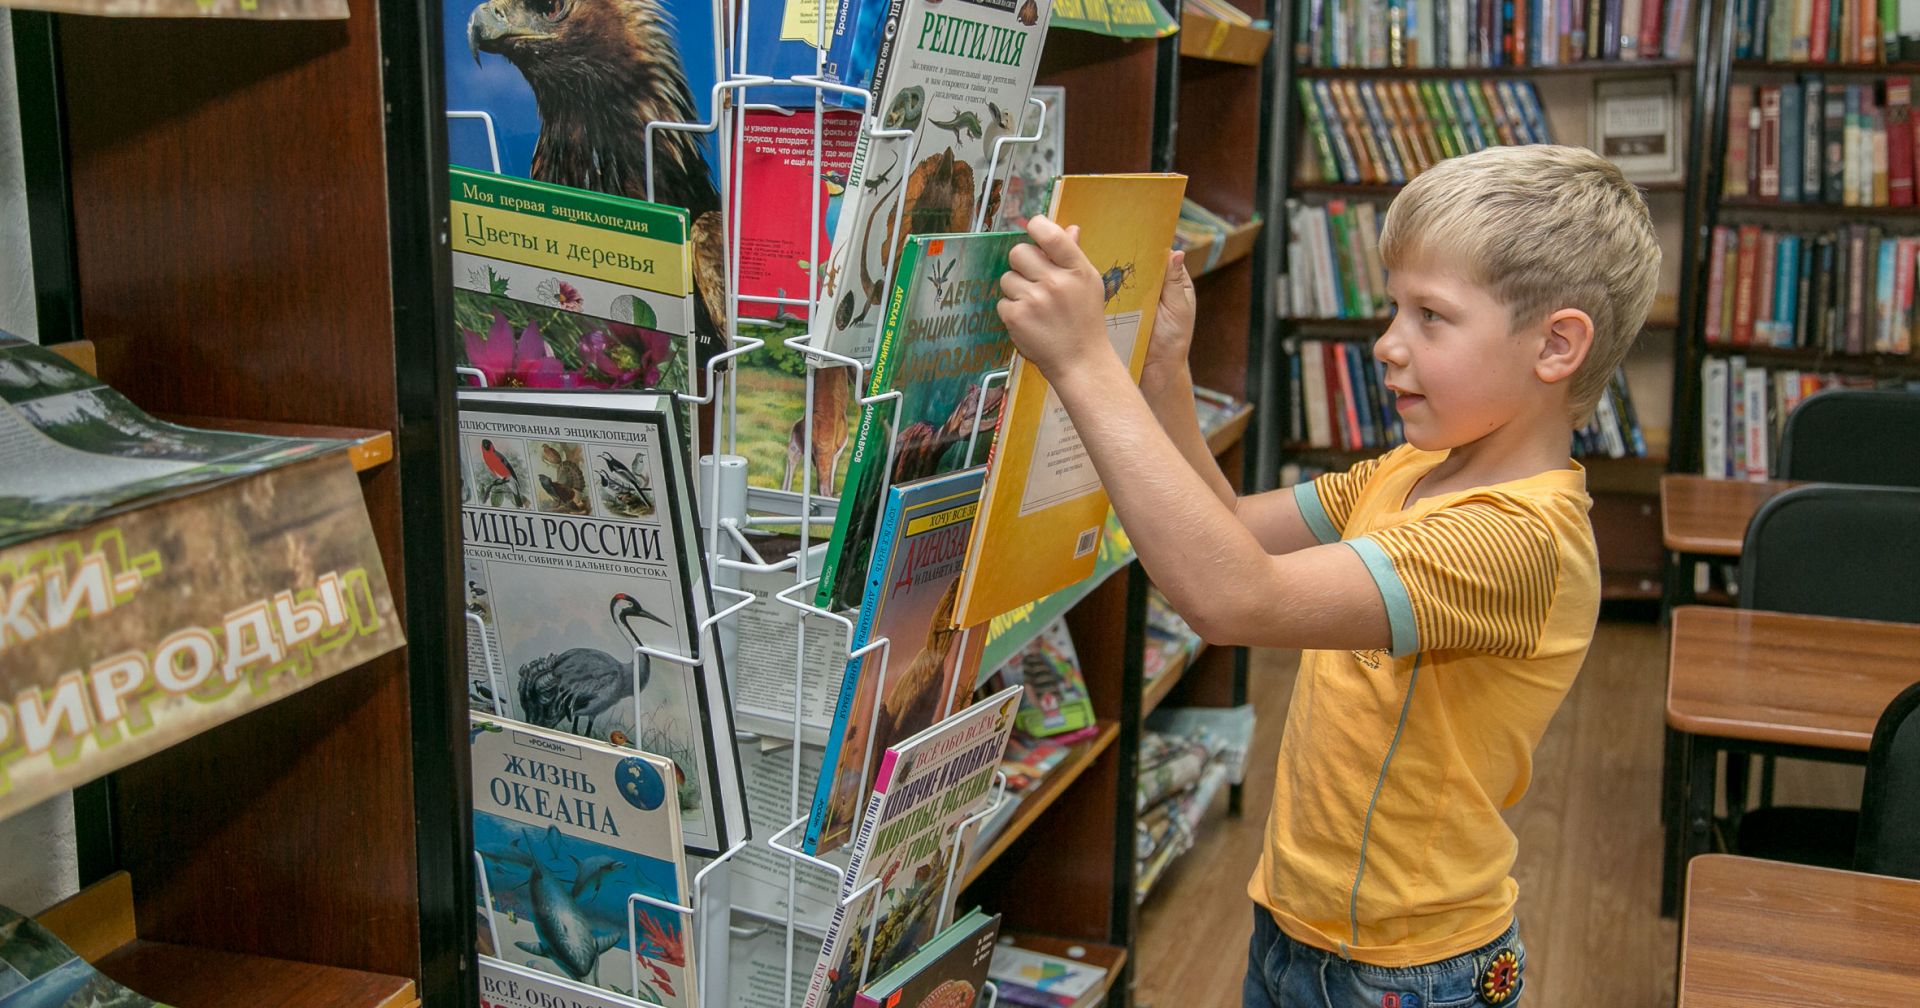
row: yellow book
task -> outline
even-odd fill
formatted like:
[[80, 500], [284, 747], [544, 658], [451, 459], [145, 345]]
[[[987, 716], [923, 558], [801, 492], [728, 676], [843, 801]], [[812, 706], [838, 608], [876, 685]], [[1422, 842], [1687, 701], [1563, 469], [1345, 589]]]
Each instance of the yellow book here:
[[[982, 496], [981, 513], [972, 530], [955, 618], [956, 626], [970, 627], [1088, 577], [1094, 569], [1109, 499], [1060, 401], [1037, 367], [1014, 355], [1000, 427]], [[1055, 184], [1049, 216], [1063, 226], [1080, 225], [1080, 245], [1105, 280], [1107, 331], [1116, 351], [1137, 381], [1142, 370], [1187, 178], [1177, 173], [1063, 176]]]

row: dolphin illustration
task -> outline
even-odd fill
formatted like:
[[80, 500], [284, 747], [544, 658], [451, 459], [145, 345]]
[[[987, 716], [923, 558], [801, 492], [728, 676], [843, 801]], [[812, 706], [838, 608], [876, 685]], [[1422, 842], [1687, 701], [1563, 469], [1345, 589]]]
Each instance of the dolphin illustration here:
[[[537, 942], [515, 941], [515, 946], [528, 953], [551, 961], [573, 980], [599, 985], [597, 974], [600, 957], [618, 945], [624, 936], [617, 931], [597, 932], [580, 907], [578, 898], [589, 883], [597, 888], [602, 877], [625, 864], [611, 858], [591, 858], [586, 866], [574, 859], [579, 874], [569, 883], [551, 874], [539, 859], [514, 849], [483, 851], [482, 856], [523, 867], [530, 873], [523, 885], [527, 885]], [[550, 849], [558, 849], [562, 837], [556, 827], [548, 827], [546, 838]]]
[[[577, 857], [571, 858], [576, 868], [575, 878], [572, 888], [572, 894], [575, 899], [590, 898], [598, 893], [605, 876], [624, 868], [627, 864], [612, 857], [594, 856], [583, 861]], [[592, 892], [585, 892], [591, 882]]]

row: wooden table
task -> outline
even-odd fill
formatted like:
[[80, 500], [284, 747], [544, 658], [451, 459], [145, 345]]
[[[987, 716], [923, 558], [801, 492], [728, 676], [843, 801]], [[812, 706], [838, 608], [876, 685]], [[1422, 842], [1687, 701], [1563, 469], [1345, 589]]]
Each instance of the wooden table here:
[[1767, 754], [1863, 764], [1875, 725], [1888, 703], [1920, 677], [1920, 625], [1687, 605], [1673, 611], [1665, 723], [1680, 743], [1679, 773], [1670, 775], [1668, 841], [1663, 912], [1670, 912], [1678, 899], [1681, 868], [1709, 848], [1715, 795], [1715, 760], [1720, 751]]
[[1799, 1008], [1810, 1005], [1863, 1008], [1910, 1004], [1920, 986], [1920, 882], [1865, 874], [1722, 855], [1709, 855], [1692, 861], [1680, 953], [1678, 1008]]
[[1688, 474], [1665, 474], [1660, 481], [1663, 547], [1673, 552], [1695, 556], [1739, 557], [1748, 523], [1755, 512], [1767, 499], [1797, 483], [1784, 480], [1750, 481], [1712, 478]]

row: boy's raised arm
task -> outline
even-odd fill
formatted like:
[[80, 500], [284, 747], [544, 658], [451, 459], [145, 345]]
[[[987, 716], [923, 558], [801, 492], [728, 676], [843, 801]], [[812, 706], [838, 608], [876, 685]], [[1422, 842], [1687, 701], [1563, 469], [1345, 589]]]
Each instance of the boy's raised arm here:
[[[1391, 646], [1391, 633], [1384, 601], [1364, 562], [1354, 550], [1339, 544], [1315, 545], [1274, 556], [1161, 430], [1150, 407], [1106, 339], [1100, 279], [1070, 234], [1044, 217], [1035, 217], [1028, 231], [1038, 245], [1016, 247], [1002, 283], [1006, 296], [999, 309], [1021, 353], [1040, 368], [1060, 395], [1148, 573], [1171, 603], [1205, 639], [1219, 643], [1338, 649], [1373, 649]], [[1287, 492], [1257, 497], [1283, 528], [1292, 521], [1301, 542], [1316, 542]]]

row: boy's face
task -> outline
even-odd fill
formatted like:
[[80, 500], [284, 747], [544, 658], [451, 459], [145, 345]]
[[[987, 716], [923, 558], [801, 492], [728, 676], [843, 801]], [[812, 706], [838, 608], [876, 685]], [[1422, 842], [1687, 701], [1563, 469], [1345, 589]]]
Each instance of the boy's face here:
[[1535, 372], [1540, 342], [1514, 330], [1509, 310], [1492, 292], [1431, 256], [1391, 271], [1387, 285], [1389, 298], [1398, 309], [1387, 330], [1374, 343], [1373, 356], [1386, 365], [1384, 380], [1392, 395], [1408, 441], [1419, 449], [1433, 451], [1451, 449], [1477, 442], [1519, 418], [1534, 414], [1545, 387]]

